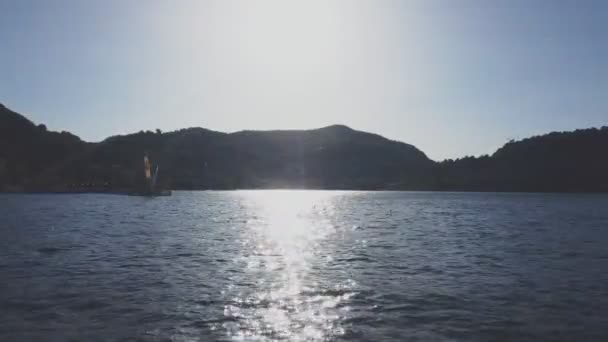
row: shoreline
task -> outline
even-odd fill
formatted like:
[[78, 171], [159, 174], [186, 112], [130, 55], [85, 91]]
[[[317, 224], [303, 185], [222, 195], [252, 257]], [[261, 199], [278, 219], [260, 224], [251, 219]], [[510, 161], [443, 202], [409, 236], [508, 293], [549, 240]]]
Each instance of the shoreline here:
[[[236, 189], [216, 188], [210, 188], [208, 189], [166, 189], [172, 192], [225, 192], [248, 191], [318, 191], [371, 192], [410, 192], [433, 193], [489, 193], [512, 194], [608, 194], [608, 192], [604, 191], [537, 191], [529, 190], [531, 191], [486, 190], [436, 189], [428, 189], [424, 190], [420, 189], [356, 189], [330, 188], [240, 188]], [[91, 194], [123, 195], [128, 196], [134, 194], [133, 190], [90, 190], [68, 191], [37, 190], [25, 191], [12, 191], [0, 190], [0, 194], [9, 194], [32, 195], [36, 194], [43, 195]]]

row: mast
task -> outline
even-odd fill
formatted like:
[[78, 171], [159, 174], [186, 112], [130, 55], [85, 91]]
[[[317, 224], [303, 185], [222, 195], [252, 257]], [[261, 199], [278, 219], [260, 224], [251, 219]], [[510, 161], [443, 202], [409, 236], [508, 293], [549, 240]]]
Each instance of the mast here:
[[155, 171], [153, 175], [151, 184], [152, 190], [156, 189], [156, 185], [159, 171], [159, 167], [157, 164]]

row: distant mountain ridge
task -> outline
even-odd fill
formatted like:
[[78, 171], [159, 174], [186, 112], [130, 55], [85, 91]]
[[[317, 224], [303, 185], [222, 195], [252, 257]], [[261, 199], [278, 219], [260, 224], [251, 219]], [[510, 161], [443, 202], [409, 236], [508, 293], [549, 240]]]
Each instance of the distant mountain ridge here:
[[608, 127], [549, 134], [507, 143], [491, 156], [473, 157], [437, 162], [431, 160], [421, 151], [412, 145], [387, 139], [379, 135], [355, 130], [343, 125], [336, 125], [310, 130], [247, 131], [224, 133], [201, 128], [190, 128], [166, 133], [149, 131], [110, 137], [99, 143], [89, 143], [68, 132], [51, 132], [43, 125], [36, 125], [23, 116], [0, 105], [0, 191], [73, 191], [74, 187], [100, 189], [128, 188], [142, 181], [142, 159], [145, 152], [160, 166], [160, 181], [175, 189], [305, 188], [310, 189], [510, 191], [563, 191], [608, 192], [608, 158], [602, 156], [608, 148]]

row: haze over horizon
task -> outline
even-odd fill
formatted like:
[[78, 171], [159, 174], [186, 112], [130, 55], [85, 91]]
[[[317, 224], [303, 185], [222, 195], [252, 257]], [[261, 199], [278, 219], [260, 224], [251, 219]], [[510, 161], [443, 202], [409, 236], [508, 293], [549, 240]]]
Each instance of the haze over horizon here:
[[97, 141], [111, 135], [159, 128], [165, 131], [194, 126], [229, 132], [250, 129], [307, 129], [339, 124], [413, 144], [435, 160], [490, 153], [509, 140], [557, 130], [569, 130], [608, 124], [608, 108], [604, 98], [608, 91], [608, 3], [603, 1], [496, 1], [466, 0], [456, 2], [436, 1], [251, 1], [127, 1], [28, 0], [22, 1], [0, 1], [0, 39], [3, 43], [0, 59], [0, 103], [53, 130], [68, 130], [86, 140]]

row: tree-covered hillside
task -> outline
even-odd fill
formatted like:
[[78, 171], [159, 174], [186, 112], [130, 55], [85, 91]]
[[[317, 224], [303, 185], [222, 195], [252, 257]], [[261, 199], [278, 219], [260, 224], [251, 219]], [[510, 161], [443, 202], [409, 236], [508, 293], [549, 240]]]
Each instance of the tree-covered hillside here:
[[303, 188], [324, 189], [389, 189], [412, 190], [499, 191], [542, 191], [591, 192], [608, 191], [608, 127], [547, 134], [505, 144], [491, 156], [469, 157], [437, 163], [427, 158], [425, 154], [412, 145], [386, 139], [378, 135], [354, 130], [346, 126], [336, 125], [313, 130], [217, 132], [201, 128], [190, 128], [166, 133], [149, 131], [109, 138], [99, 143], [87, 143], [67, 132], [53, 132], [0, 105], [0, 191], [70, 191], [87, 189], [106, 190], [133, 188], [143, 181], [143, 157], [146, 153], [155, 165], [160, 167], [160, 183], [175, 189]]

